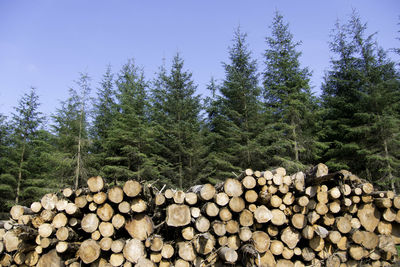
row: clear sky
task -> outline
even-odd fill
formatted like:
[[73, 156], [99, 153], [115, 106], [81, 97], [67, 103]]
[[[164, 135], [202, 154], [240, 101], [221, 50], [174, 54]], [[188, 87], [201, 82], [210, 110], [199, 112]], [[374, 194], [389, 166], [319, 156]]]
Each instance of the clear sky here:
[[265, 42], [275, 10], [279, 10], [289, 24], [295, 40], [302, 40], [302, 64], [309, 67], [313, 72], [312, 84], [317, 95], [324, 71], [328, 69], [330, 56], [328, 44], [330, 31], [337, 19], [345, 21], [353, 9], [357, 9], [363, 21], [368, 22], [368, 33], [378, 32], [377, 39], [380, 45], [386, 49], [400, 46], [400, 41], [395, 39], [400, 36], [399, 30], [400, 0], [359, 0], [355, 1], [345, 0], [326, 1], [320, 0], [291, 1], [287, 0], [263, 0], [239, 1], [233, 0], [201, 1], [185, 0], [141, 1], [117, 0], [113, 1], [93, 0], [36, 0], [0, 0], [0, 113], [9, 115], [19, 98], [32, 86], [36, 87], [42, 103], [41, 110], [46, 114], [50, 114], [68, 94], [68, 89], [78, 77], [78, 72], [87, 72], [92, 78], [92, 88], [96, 89], [108, 63], [116, 73], [128, 58], [134, 58], [137, 64], [143, 67], [147, 78], [151, 79], [165, 57], [168, 64], [176, 53], [180, 52], [185, 61], [185, 67], [192, 72], [199, 94], [206, 94], [206, 85], [212, 76], [218, 80], [224, 79], [224, 72], [221, 62], [228, 62], [228, 47], [232, 42], [234, 29], [240, 24], [242, 30], [248, 34], [248, 42], [254, 58], [258, 60], [259, 71], [263, 69], [262, 54], [266, 47]]

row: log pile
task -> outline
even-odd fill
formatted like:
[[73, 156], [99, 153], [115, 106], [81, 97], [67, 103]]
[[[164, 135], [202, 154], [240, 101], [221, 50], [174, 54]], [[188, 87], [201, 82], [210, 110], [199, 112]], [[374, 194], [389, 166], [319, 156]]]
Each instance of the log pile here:
[[161, 266], [266, 266], [330, 266], [334, 267], [355, 266], [392, 266], [397, 260], [396, 244], [400, 244], [400, 197], [389, 191], [376, 191], [372, 185], [347, 171], [328, 173], [328, 168], [322, 163], [306, 171], [288, 175], [283, 167], [261, 172], [248, 169], [235, 178], [228, 178], [223, 183], [215, 185], [207, 184], [194, 186], [188, 190], [158, 189], [152, 185], [131, 180], [122, 185], [107, 186], [101, 177], [93, 177], [87, 180], [87, 187], [76, 190], [66, 188], [57, 194], [47, 194], [38, 202], [32, 203], [30, 208], [16, 205], [10, 211], [10, 220], [0, 223], [0, 266], [72, 266]]

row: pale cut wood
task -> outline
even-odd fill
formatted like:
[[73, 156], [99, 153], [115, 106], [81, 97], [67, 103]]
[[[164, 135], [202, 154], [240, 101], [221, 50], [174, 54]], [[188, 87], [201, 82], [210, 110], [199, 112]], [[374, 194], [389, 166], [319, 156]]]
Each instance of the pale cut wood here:
[[176, 245], [178, 245], [178, 254], [183, 260], [188, 261], [194, 261], [196, 257], [196, 255], [193, 247], [191, 242], [180, 242]]
[[235, 234], [236, 235], [230, 235], [227, 240], [227, 246], [230, 248], [235, 249], [233, 250], [238, 250], [240, 246], [241, 242], [239, 236]]
[[98, 227], [99, 229], [100, 234], [104, 237], [112, 237], [110, 236], [114, 235], [114, 229], [115, 231], [113, 224], [109, 222], [101, 222]]
[[[64, 199], [59, 199], [56, 204], [56, 210], [60, 212], [64, 211], [68, 204], [68, 200]], [[40, 202], [35, 202], [38, 203]], [[41, 207], [41, 204], [40, 205]]]
[[300, 240], [301, 236], [299, 232], [293, 228], [289, 226], [288, 225], [281, 233], [281, 239], [290, 249], [294, 249], [297, 245], [297, 244]]
[[147, 210], [147, 205], [146, 201], [141, 198], [137, 198], [139, 197], [135, 198], [134, 198], [131, 203], [131, 208], [130, 206], [131, 211], [136, 212], [134, 213], [139, 213], [143, 212]]
[[201, 214], [201, 212], [200, 208], [196, 207], [191, 207], [190, 209], [190, 213], [193, 218], [198, 218]]
[[226, 222], [226, 231], [231, 234], [233, 234], [238, 233], [238, 232], [240, 228], [240, 227], [239, 223], [235, 220], [230, 220]]
[[258, 266], [265, 267], [269, 267], [276, 266], [276, 262], [274, 257], [271, 251], [267, 251], [264, 253], [260, 254], [260, 257], [257, 256], [255, 259], [255, 264]]
[[93, 262], [98, 259], [98, 258], [100, 255], [100, 250], [101, 250], [99, 245], [98, 242], [95, 241], [90, 239], [87, 239], [81, 243], [78, 253], [81, 260], [86, 264], [92, 263]]
[[108, 189], [108, 193], [107, 191], [108, 196], [108, 200], [114, 203], [118, 204], [122, 202], [124, 197], [124, 192], [121, 187], [117, 186], [113, 186], [112, 188]]
[[131, 205], [130, 203], [126, 201], [121, 201], [123, 202], [119, 203], [118, 207], [118, 211], [121, 213], [126, 214], [130, 212], [131, 210]]
[[175, 190], [169, 189], [165, 190], [165, 191], [164, 195], [166, 199], [172, 199], [175, 193]]
[[272, 213], [268, 208], [263, 205], [259, 206], [257, 208], [254, 212], [254, 217], [258, 223], [265, 223], [269, 222], [272, 218], [273, 214]]
[[270, 238], [267, 233], [266, 233], [262, 231], [255, 231], [252, 236], [252, 241], [253, 239], [255, 249], [260, 253], [266, 252], [269, 248], [270, 244]]
[[245, 203], [243, 199], [243, 198], [235, 196], [231, 198], [229, 202], [229, 208], [234, 212], [238, 213], [242, 211], [245, 207]]
[[185, 200], [185, 192], [184, 192], [181, 190], [177, 190], [174, 194], [173, 199], [176, 204], [183, 204]]
[[78, 235], [72, 229], [68, 227], [60, 227], [56, 232], [56, 236], [58, 240], [63, 241], [68, 241], [76, 239], [78, 239]]
[[272, 241], [271, 241], [269, 250], [270, 250], [272, 254], [278, 256], [282, 254], [284, 246], [283, 242], [282, 242], [279, 240], [274, 240]]
[[137, 263], [139, 259], [146, 256], [145, 248], [143, 244], [140, 240], [134, 238], [127, 241], [123, 250], [123, 254], [126, 260], [127, 260], [132, 263]]
[[96, 204], [100, 205], [104, 203], [107, 199], [108, 197], [107, 193], [103, 192], [99, 192], [93, 195], [93, 200]]
[[165, 204], [166, 203], [166, 199], [164, 195], [165, 194], [159, 193], [157, 193], [154, 198], [154, 202], [156, 206], [161, 206]]
[[302, 230], [302, 236], [306, 239], [312, 239], [314, 236], [314, 227], [309, 225], [306, 225]]
[[294, 251], [291, 249], [287, 247], [284, 247], [282, 254], [283, 258], [288, 260], [291, 259], [294, 255]]
[[225, 223], [224, 223], [220, 221], [213, 221], [211, 225], [212, 225], [213, 232], [218, 236], [224, 236], [226, 233], [226, 227]]
[[39, 267], [63, 267], [64, 265], [62, 260], [55, 249], [54, 249], [41, 256], [36, 266]]
[[87, 213], [83, 218], [81, 222], [81, 229], [88, 233], [92, 233], [97, 230], [100, 221], [96, 214], [92, 213]]
[[144, 214], [136, 214], [129, 220], [125, 223], [125, 228], [131, 237], [142, 241], [144, 240], [152, 234], [154, 230], [154, 227], [152, 219], [148, 216]]
[[28, 252], [26, 256], [25, 261], [24, 263], [28, 266], [32, 266], [36, 265], [39, 259], [39, 254], [35, 251], [31, 251], [29, 252]]
[[214, 197], [214, 202], [218, 205], [222, 207], [227, 205], [229, 202], [229, 196], [224, 192], [221, 192], [217, 193]]
[[61, 227], [67, 226], [68, 220], [67, 216], [63, 213], [57, 213], [52, 220], [52, 225], [57, 229]]
[[357, 212], [357, 216], [359, 219], [362, 226], [368, 231], [373, 232], [377, 226], [380, 220], [381, 215], [378, 209], [376, 209], [375, 205], [371, 204], [363, 204], [359, 207]]
[[258, 193], [254, 190], [248, 190], [247, 192], [246, 190], [245, 196], [245, 200], [249, 203], [255, 203], [258, 199]]
[[19, 239], [18, 234], [14, 231], [16, 230], [10, 230], [5, 233], [3, 237], [4, 247], [5, 245], [5, 250], [8, 252], [12, 252], [17, 250], [22, 241], [23, 240]]
[[272, 216], [271, 220], [272, 224], [273, 224], [277, 226], [283, 225], [286, 221], [286, 216], [283, 211], [282, 211], [278, 209], [273, 209], [271, 210]]
[[91, 234], [91, 239], [96, 241], [100, 240], [101, 236], [100, 232], [101, 231], [97, 230], [92, 233]]
[[170, 259], [174, 254], [174, 249], [172, 245], [170, 244], [164, 244], [162, 248], [161, 253], [162, 257], [166, 259]]
[[234, 263], [238, 260], [238, 256], [237, 252], [233, 249], [228, 247], [221, 247], [218, 252], [219, 257], [225, 262], [228, 263]]
[[108, 203], [104, 203], [106, 204], [101, 205], [96, 211], [97, 216], [103, 221], [110, 221], [112, 218], [114, 214], [114, 210]]
[[116, 239], [118, 240], [113, 240], [111, 243], [110, 247], [111, 251], [115, 253], [119, 253], [122, 252], [124, 247], [126, 243], [126, 240], [122, 239]]
[[307, 224], [307, 220], [305, 216], [305, 215], [299, 213], [295, 213], [297, 214], [292, 215], [291, 220], [292, 225], [297, 229], [303, 229]]
[[293, 183], [296, 190], [300, 192], [303, 192], [305, 188], [305, 176], [303, 172], [298, 172], [291, 176], [292, 182]]
[[197, 194], [193, 192], [187, 192], [185, 195], [185, 201], [188, 205], [192, 206], [196, 204], [198, 200]]
[[182, 237], [186, 240], [189, 241], [190, 241], [194, 238], [195, 234], [195, 231], [193, 227], [188, 226], [188, 227], [183, 228], [181, 232]]
[[241, 227], [239, 230], [239, 237], [241, 241], [245, 242], [249, 241], [252, 237], [252, 232], [250, 228], [248, 227]]
[[108, 237], [103, 237], [99, 242], [99, 243], [101, 250], [105, 251], [109, 251], [111, 248], [111, 246], [113, 242], [112, 238]]
[[150, 261], [154, 263], [159, 263], [160, 261], [161, 263], [162, 257], [161, 253], [157, 252], [151, 252], [150, 257]]
[[206, 185], [202, 185], [199, 192], [199, 196], [202, 200], [207, 201], [211, 200], [214, 196], [216, 193], [215, 187], [213, 185], [209, 184], [204, 184]]
[[48, 237], [54, 233], [54, 228], [51, 224], [45, 223], [44, 223], [40, 225], [38, 230], [38, 234], [42, 237]]
[[125, 224], [125, 217], [120, 214], [115, 214], [112, 218], [111, 222], [114, 227], [116, 228], [114, 229], [119, 229], [123, 227]]
[[390, 208], [386, 208], [386, 210], [385, 208], [382, 214], [383, 219], [384, 219], [389, 222], [392, 222], [396, 220], [396, 216], [397, 214], [394, 210]]
[[213, 202], [207, 202], [203, 207], [202, 209], [205, 214], [210, 217], [214, 217], [218, 215], [219, 213], [219, 209], [215, 203]]
[[224, 182], [224, 191], [228, 196], [233, 197], [238, 197], [242, 195], [243, 193], [243, 187], [241, 182], [235, 179], [229, 178]]
[[190, 263], [189, 262], [182, 259], [177, 259], [174, 264], [175, 267], [189, 267], [190, 265]]
[[110, 259], [110, 261], [109, 259], [111, 265], [117, 267], [115, 266], [120, 266], [124, 263], [125, 259], [122, 253], [116, 253], [118, 254], [113, 253], [112, 255], [111, 253]]
[[315, 254], [312, 248], [308, 247], [304, 247], [302, 250], [302, 258], [306, 261], [311, 261], [315, 258]]
[[75, 198], [74, 201], [75, 205], [79, 208], [81, 209], [85, 207], [86, 207], [86, 206], [88, 202], [85, 195], [81, 195], [81, 196]]
[[189, 224], [191, 220], [191, 214], [190, 209], [187, 205], [183, 205], [173, 204], [168, 206], [167, 211], [167, 215], [166, 222], [168, 226], [178, 227], [183, 226], [185, 226]]
[[252, 189], [256, 186], [257, 182], [255, 178], [252, 176], [246, 176], [241, 180], [243, 181], [241, 181], [244, 187], [244, 188], [248, 189]]
[[100, 191], [102, 190], [104, 186], [104, 182], [103, 178], [99, 176], [94, 176], [96, 177], [92, 177], [87, 180], [87, 184], [90, 191], [91, 192], [95, 193]]
[[279, 228], [277, 226], [270, 224], [267, 227], [267, 232], [270, 236], [274, 236], [273, 237], [278, 235], [279, 231]]
[[36, 213], [40, 212], [40, 211], [42, 208], [42, 206], [40, 202], [33, 202], [30, 207], [30, 208], [32, 211], [32, 212]]
[[53, 210], [55, 207], [58, 200], [58, 199], [57, 195], [52, 193], [48, 193], [43, 196], [41, 200], [41, 204], [43, 208], [49, 210]]
[[283, 202], [283, 204], [288, 205], [292, 205], [294, 203], [295, 199], [295, 197], [292, 192], [289, 192], [285, 194], [282, 200]]
[[209, 230], [210, 226], [210, 222], [206, 217], [202, 216], [201, 216], [197, 218], [195, 222], [195, 228], [201, 233], [207, 232]]

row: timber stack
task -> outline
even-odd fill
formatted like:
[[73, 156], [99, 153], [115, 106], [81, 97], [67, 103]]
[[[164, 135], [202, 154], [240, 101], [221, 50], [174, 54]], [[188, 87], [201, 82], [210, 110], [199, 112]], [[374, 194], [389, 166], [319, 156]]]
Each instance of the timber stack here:
[[0, 224], [0, 266], [72, 266], [138, 266], [182, 267], [191, 266], [329, 266], [335, 267], [354, 266], [392, 266], [397, 260], [396, 244], [400, 244], [400, 197], [389, 191], [376, 191], [372, 184], [347, 171], [328, 173], [328, 168], [322, 163], [308, 170], [288, 175], [283, 167], [261, 172], [248, 169], [236, 177], [227, 179], [222, 183], [215, 185], [210, 184], [196, 185], [186, 191], [162, 188], [130, 179], [122, 185], [107, 186], [100, 176], [88, 179], [86, 188], [75, 190], [66, 188], [57, 194], [49, 193], [27, 207], [16, 205], [10, 210], [10, 220]]

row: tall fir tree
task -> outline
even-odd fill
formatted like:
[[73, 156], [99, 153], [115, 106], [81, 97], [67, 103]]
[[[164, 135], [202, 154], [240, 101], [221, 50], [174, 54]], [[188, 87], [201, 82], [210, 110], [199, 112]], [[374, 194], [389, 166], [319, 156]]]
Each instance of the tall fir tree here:
[[366, 35], [367, 25], [362, 23], [358, 14], [354, 12], [347, 23], [342, 25], [337, 23], [330, 49], [338, 56], [331, 61], [332, 69], [328, 72], [323, 85], [323, 98], [326, 109], [326, 119], [327, 127], [326, 136], [331, 145], [326, 155], [329, 165], [334, 168], [347, 168], [373, 181], [388, 185], [395, 189], [395, 184], [399, 182], [395, 177], [397, 167], [399, 163], [399, 137], [398, 133], [399, 113], [398, 101], [399, 97], [399, 80], [393, 62], [387, 59], [386, 53], [381, 49], [373, 39], [374, 34]]
[[313, 163], [318, 157], [318, 151], [322, 144], [317, 142], [314, 124], [316, 120], [315, 111], [317, 107], [309, 85], [311, 74], [307, 67], [301, 67], [300, 62], [301, 52], [298, 51], [298, 46], [302, 43], [293, 41], [293, 36], [289, 29], [289, 25], [284, 20], [282, 15], [277, 11], [271, 26], [271, 35], [266, 38], [267, 48], [264, 54], [265, 64], [265, 69], [263, 73], [263, 93], [265, 108], [264, 114], [267, 125], [260, 139], [266, 141], [265, 149], [265, 153], [273, 156], [270, 164], [275, 165], [283, 166], [292, 171], [300, 170], [305, 168], [305, 164]]
[[216, 108], [215, 113], [211, 118], [211, 125], [214, 125], [212, 131], [215, 137], [218, 138], [218, 144], [213, 151], [216, 159], [210, 159], [217, 164], [215, 168], [220, 169], [220, 175], [224, 175], [225, 177], [215, 177], [218, 179], [225, 179], [228, 174], [231, 176], [233, 171], [237, 173], [246, 168], [251, 167], [257, 169], [262, 167], [262, 158], [256, 140], [260, 127], [260, 103], [259, 99], [260, 93], [260, 89], [258, 85], [257, 66], [256, 61], [252, 59], [251, 53], [246, 42], [246, 34], [241, 32], [239, 28], [235, 32], [233, 42], [233, 46], [229, 48], [229, 63], [224, 63], [225, 77], [220, 87], [220, 96], [217, 96], [212, 104]]
[[8, 211], [12, 204], [14, 204], [15, 199], [15, 195], [14, 190], [16, 187], [16, 180], [14, 176], [10, 172], [15, 165], [12, 160], [11, 156], [12, 152], [11, 143], [11, 130], [6, 116], [0, 114], [0, 212]]
[[87, 162], [88, 160], [88, 150], [89, 146], [88, 133], [88, 115], [89, 111], [87, 106], [89, 101], [90, 87], [90, 78], [87, 74], [81, 73], [79, 79], [75, 82], [78, 89], [70, 88], [69, 93], [70, 95], [66, 101], [61, 102], [61, 107], [53, 117], [54, 121], [53, 129], [57, 137], [57, 151], [53, 157], [59, 167], [57, 169], [60, 177], [62, 177], [61, 183], [65, 185], [72, 185], [76, 188], [84, 182], [89, 173]]
[[27, 185], [26, 180], [28, 178], [30, 166], [26, 163], [31, 155], [34, 141], [37, 137], [38, 132], [44, 118], [38, 109], [40, 105], [39, 98], [34, 87], [32, 87], [29, 93], [25, 93], [19, 101], [18, 105], [15, 109], [15, 111], [12, 115], [12, 119], [11, 123], [12, 127], [12, 155], [9, 156], [13, 158], [11, 174], [15, 180], [15, 203], [18, 204], [22, 200], [21, 198]]
[[123, 66], [116, 82], [117, 92], [116, 96], [117, 100], [115, 108], [110, 102], [107, 111], [111, 124], [105, 132], [105, 150], [107, 154], [106, 161], [103, 171], [106, 175], [113, 178], [117, 181], [123, 181], [132, 178], [140, 180], [150, 180], [158, 175], [154, 171], [154, 164], [151, 152], [151, 147], [152, 139], [148, 116], [148, 111], [149, 107], [148, 102], [147, 91], [148, 85], [144, 77], [143, 71], [136, 66], [134, 60], [130, 60]]
[[97, 92], [97, 96], [93, 105], [93, 123], [90, 130], [90, 135], [92, 139], [91, 150], [92, 156], [91, 165], [100, 172], [100, 176], [105, 174], [101, 172], [102, 167], [106, 165], [105, 157], [107, 157], [106, 152], [105, 144], [115, 116], [117, 107], [116, 104], [116, 93], [114, 87], [114, 76], [111, 70], [111, 66], [107, 66], [106, 72], [103, 77]]
[[203, 150], [200, 132], [200, 119], [199, 117], [201, 108], [200, 97], [195, 95], [196, 87], [192, 79], [192, 74], [183, 68], [184, 62], [178, 53], [172, 61], [172, 66], [169, 73], [162, 67], [154, 84], [152, 92], [152, 98], [153, 104], [152, 113], [152, 117], [155, 124], [153, 129], [156, 135], [155, 153], [159, 155], [158, 161], [160, 165], [160, 174], [163, 182], [183, 188], [196, 182], [198, 176], [197, 175], [201, 169], [201, 158]]

